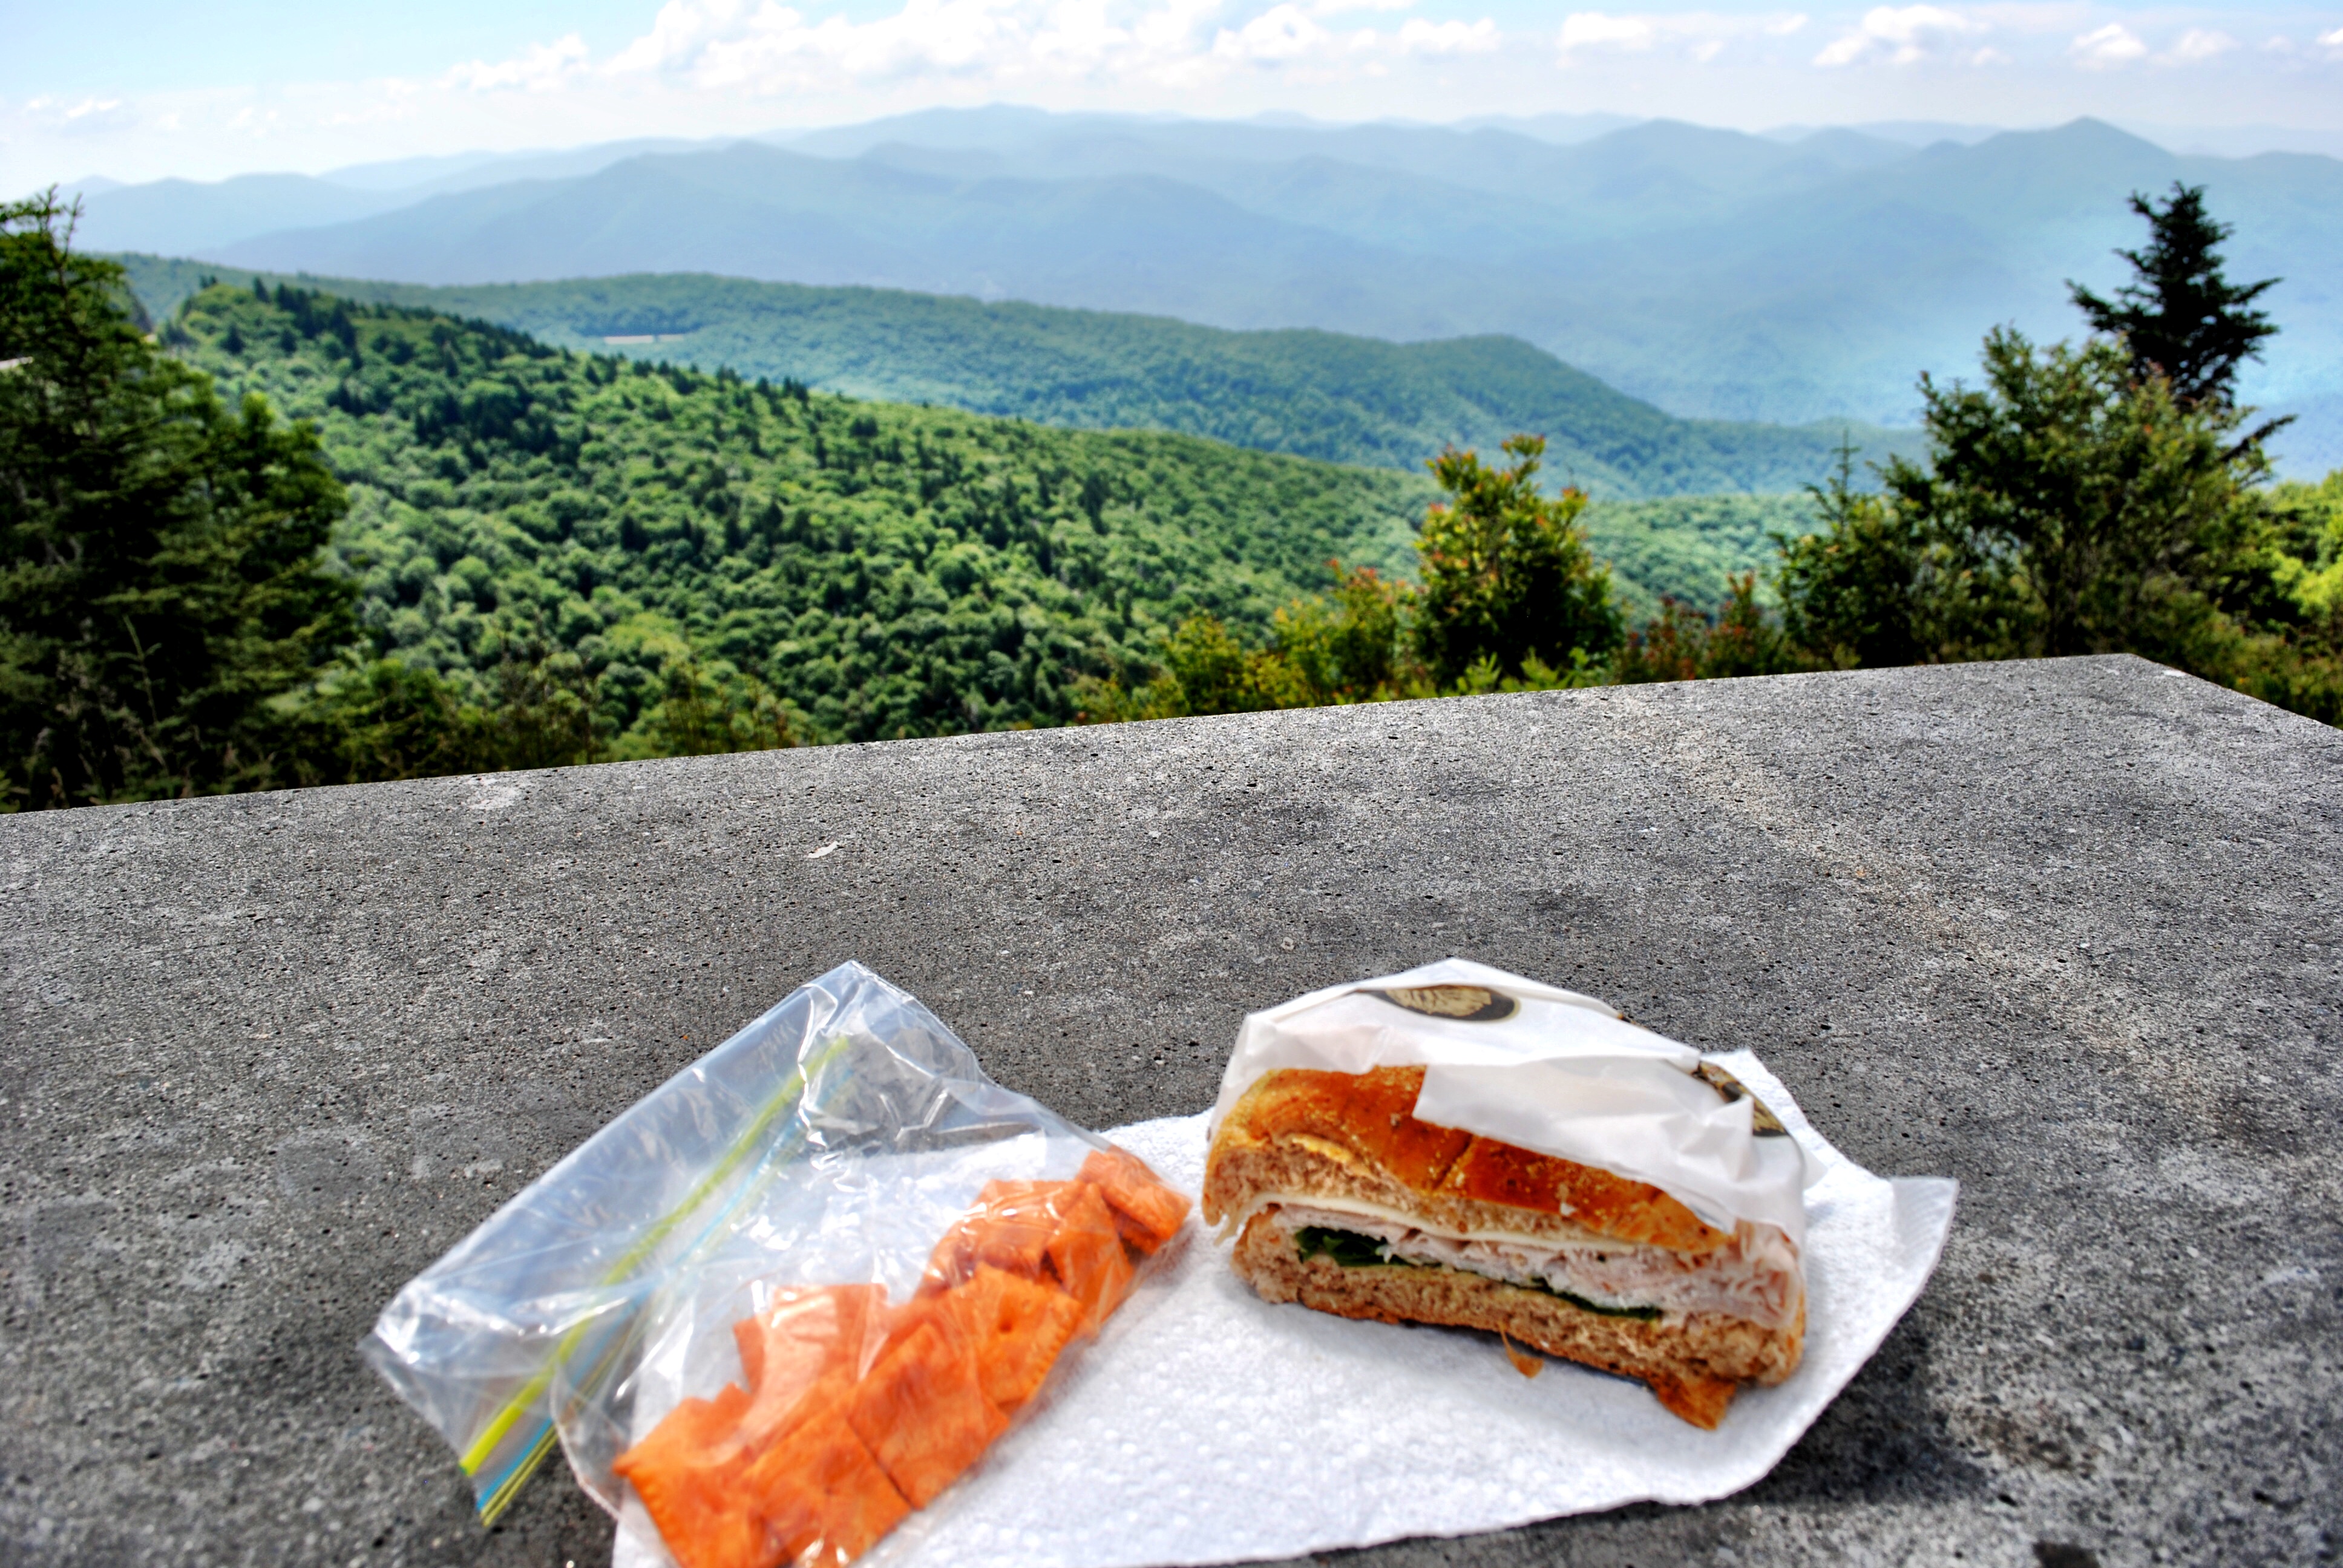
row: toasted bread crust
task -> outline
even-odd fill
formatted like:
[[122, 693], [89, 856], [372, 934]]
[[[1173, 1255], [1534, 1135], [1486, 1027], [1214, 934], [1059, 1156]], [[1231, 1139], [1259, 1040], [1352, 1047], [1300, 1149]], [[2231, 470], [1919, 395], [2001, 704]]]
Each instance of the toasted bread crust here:
[[1654, 1322], [1592, 1312], [1549, 1293], [1443, 1266], [1345, 1266], [1323, 1256], [1302, 1260], [1289, 1231], [1266, 1210], [1247, 1222], [1232, 1259], [1237, 1272], [1268, 1302], [1299, 1303], [1336, 1315], [1391, 1322], [1419, 1322], [1488, 1331], [1552, 1355], [1646, 1382], [1666, 1409], [1695, 1425], [1712, 1430], [1719, 1423], [1741, 1381], [1778, 1383], [1795, 1371], [1802, 1353], [1805, 1308], [1786, 1329], [1768, 1329], [1745, 1320], [1705, 1312]]
[[1706, 1252], [1733, 1240], [1657, 1188], [1612, 1172], [1418, 1121], [1412, 1114], [1425, 1072], [1418, 1066], [1377, 1069], [1357, 1075], [1295, 1069], [1270, 1071], [1251, 1087], [1225, 1118], [1209, 1153], [1202, 1195], [1204, 1218], [1211, 1223], [1243, 1214], [1263, 1194], [1345, 1197], [1419, 1213], [1430, 1224], [1460, 1230], [1502, 1230], [1561, 1239], [1587, 1235], [1688, 1253]]

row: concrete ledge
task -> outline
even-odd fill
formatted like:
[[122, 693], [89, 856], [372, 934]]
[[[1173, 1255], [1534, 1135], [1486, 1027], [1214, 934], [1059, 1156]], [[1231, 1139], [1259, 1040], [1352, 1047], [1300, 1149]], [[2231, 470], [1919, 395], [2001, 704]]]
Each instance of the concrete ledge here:
[[1686, 1041], [1759, 1049], [1830, 1138], [1876, 1171], [1956, 1175], [1964, 1201], [1941, 1274], [1873, 1363], [1772, 1477], [1702, 1510], [1637, 1509], [1461, 1543], [1404, 1543], [1365, 1554], [1376, 1563], [2035, 1563], [2037, 1542], [2083, 1546], [2100, 1563], [2331, 1561], [2343, 1460], [2343, 1084], [2334, 1060], [2343, 995], [2343, 735], [2137, 659], [2115, 658], [1508, 697], [777, 753], [25, 816], [0, 822], [0, 1558], [18, 1563], [596, 1563], [608, 1528], [562, 1477], [540, 1482], [497, 1533], [478, 1529], [450, 1456], [357, 1362], [351, 1347], [394, 1288], [604, 1120], [811, 973], [854, 956], [928, 1000], [1007, 1082], [1096, 1126], [1205, 1107], [1241, 1013], [1315, 986], [1457, 952], [1593, 990]]

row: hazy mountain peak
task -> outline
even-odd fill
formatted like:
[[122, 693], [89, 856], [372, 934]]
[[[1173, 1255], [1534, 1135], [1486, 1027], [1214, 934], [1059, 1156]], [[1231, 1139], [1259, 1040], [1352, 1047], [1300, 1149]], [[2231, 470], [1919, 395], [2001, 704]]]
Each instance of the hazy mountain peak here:
[[[2111, 285], [2114, 248], [2141, 238], [2125, 198], [2181, 176], [2207, 185], [2215, 215], [2238, 227], [2231, 256], [2240, 276], [2287, 277], [2270, 300], [2283, 331], [2247, 395], [2282, 412], [2343, 395], [2343, 166], [2321, 157], [2182, 158], [2101, 119], [1922, 146], [1855, 126], [1764, 137], [1666, 120], [1622, 125], [1572, 145], [1526, 135], [1520, 122], [1328, 126], [994, 110], [930, 111], [797, 138], [641, 150], [578, 176], [552, 173], [417, 200], [281, 175], [202, 187], [180, 182], [106, 191], [88, 198], [92, 246], [184, 253], [277, 269], [443, 282], [689, 271], [1141, 311], [1237, 328], [1315, 327], [1399, 340], [1510, 332], [1677, 413], [1793, 421], [1845, 414], [1890, 424], [1911, 416], [1918, 372], [1967, 373], [1985, 329], [2006, 321], [2053, 340], [2079, 331], [2063, 280]], [[2343, 444], [2343, 417], [2328, 415], [2282, 438]]]
[[2172, 156], [2167, 150], [2155, 143], [2099, 118], [2087, 116], [2042, 130], [2004, 132], [1991, 140], [2026, 139], [2061, 144], [2066, 146], [2098, 151], [2117, 151], [2132, 156], [2147, 155], [2164, 157]]

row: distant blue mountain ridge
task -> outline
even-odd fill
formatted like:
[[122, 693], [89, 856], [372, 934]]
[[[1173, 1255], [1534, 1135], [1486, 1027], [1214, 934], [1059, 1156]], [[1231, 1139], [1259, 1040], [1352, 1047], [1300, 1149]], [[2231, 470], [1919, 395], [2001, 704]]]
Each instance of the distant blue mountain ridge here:
[[1211, 122], [1000, 110], [936, 111], [769, 142], [601, 148], [394, 171], [122, 187], [88, 196], [84, 242], [280, 272], [451, 286], [679, 272], [813, 285], [861, 286], [1162, 317], [1232, 329], [1308, 328], [1403, 342], [1508, 334], [1678, 417], [1797, 425], [1834, 419], [1905, 426], [1916, 415], [1916, 377], [1972, 375], [1979, 337], [2000, 323], [2050, 339], [2078, 332], [2066, 280], [2108, 288], [2125, 275], [2112, 251], [2142, 236], [2124, 197], [2183, 180], [2206, 185], [2214, 214], [2236, 226], [2230, 276], [2285, 279], [2266, 300], [2284, 331], [2243, 384], [2254, 401], [2300, 417], [2277, 447], [2289, 472], [2343, 466], [2343, 161], [2319, 156], [2183, 156], [2100, 122], [1927, 142], [1928, 128], [1753, 136], [1670, 122], [1461, 127]]

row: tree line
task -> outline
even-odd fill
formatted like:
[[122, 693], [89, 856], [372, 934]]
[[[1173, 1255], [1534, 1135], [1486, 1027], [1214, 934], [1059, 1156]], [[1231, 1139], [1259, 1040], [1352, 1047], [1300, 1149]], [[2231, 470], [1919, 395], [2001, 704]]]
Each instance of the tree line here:
[[1331, 592], [1285, 609], [1257, 646], [1204, 618], [1179, 627], [1151, 673], [1093, 682], [1091, 715], [1119, 719], [1406, 697], [2123, 651], [2155, 658], [2333, 724], [2343, 719], [2343, 472], [2318, 485], [2273, 484], [2265, 443], [2286, 421], [2259, 421], [2235, 398], [2237, 370], [2278, 329], [2255, 302], [2278, 280], [2232, 285], [2217, 247], [2230, 232], [2207, 214], [2201, 188], [2177, 185], [2165, 199], [2131, 198], [2151, 232], [2143, 248], [2122, 251], [2135, 276], [2111, 300], [2069, 285], [2090, 331], [2083, 342], [2038, 346], [2008, 327], [1986, 335], [1978, 386], [1921, 377], [1926, 461], [1892, 458], [1858, 486], [1851, 450], [1814, 494], [1822, 526], [1810, 535], [1777, 535], [1772, 569], [1738, 577], [1713, 611], [1671, 600], [1641, 627], [1626, 628], [1574, 520], [1586, 503], [1574, 490], [1543, 498], [1534, 484], [1542, 443], [1523, 437], [1505, 444], [1512, 465], [1492, 470], [1470, 454], [1444, 453], [1431, 465], [1445, 495], [1423, 526], [1420, 588], [1353, 569]]
[[1541, 487], [1542, 440], [1516, 436], [1495, 458], [1448, 450], [1429, 464], [1439, 498], [1410, 528], [1421, 481], [1144, 434], [1100, 435], [812, 394], [803, 386], [557, 350], [508, 329], [280, 286], [204, 288], [159, 326], [146, 319], [116, 266], [74, 249], [71, 211], [45, 197], [0, 208], [0, 803], [16, 809], [962, 730], [1505, 690], [2082, 652], [2137, 651], [2334, 723], [2343, 700], [2343, 480], [2278, 486], [2235, 375], [2276, 329], [2256, 304], [2269, 284], [2230, 285], [2199, 190], [2179, 186], [2162, 202], [2134, 198], [2151, 232], [2114, 299], [2073, 289], [2090, 334], [2048, 347], [1996, 330], [1976, 386], [1922, 379], [1928, 454], [1858, 483], [1852, 451], [1815, 491], [1820, 530], [1775, 538], [1776, 559], [1707, 610], [1672, 601], [1636, 625], [1580, 526], [1585, 497]]
[[282, 284], [206, 285], [157, 325], [142, 319], [116, 267], [71, 246], [71, 215], [50, 201], [0, 211], [0, 799], [19, 808], [1071, 722], [1082, 676], [1141, 660], [1180, 621], [1201, 613], [1252, 628], [1315, 584], [1327, 556], [1403, 566], [1429, 481], [1155, 434], [1066, 431], [948, 409], [871, 403], [716, 372], [556, 349], [502, 327]]

